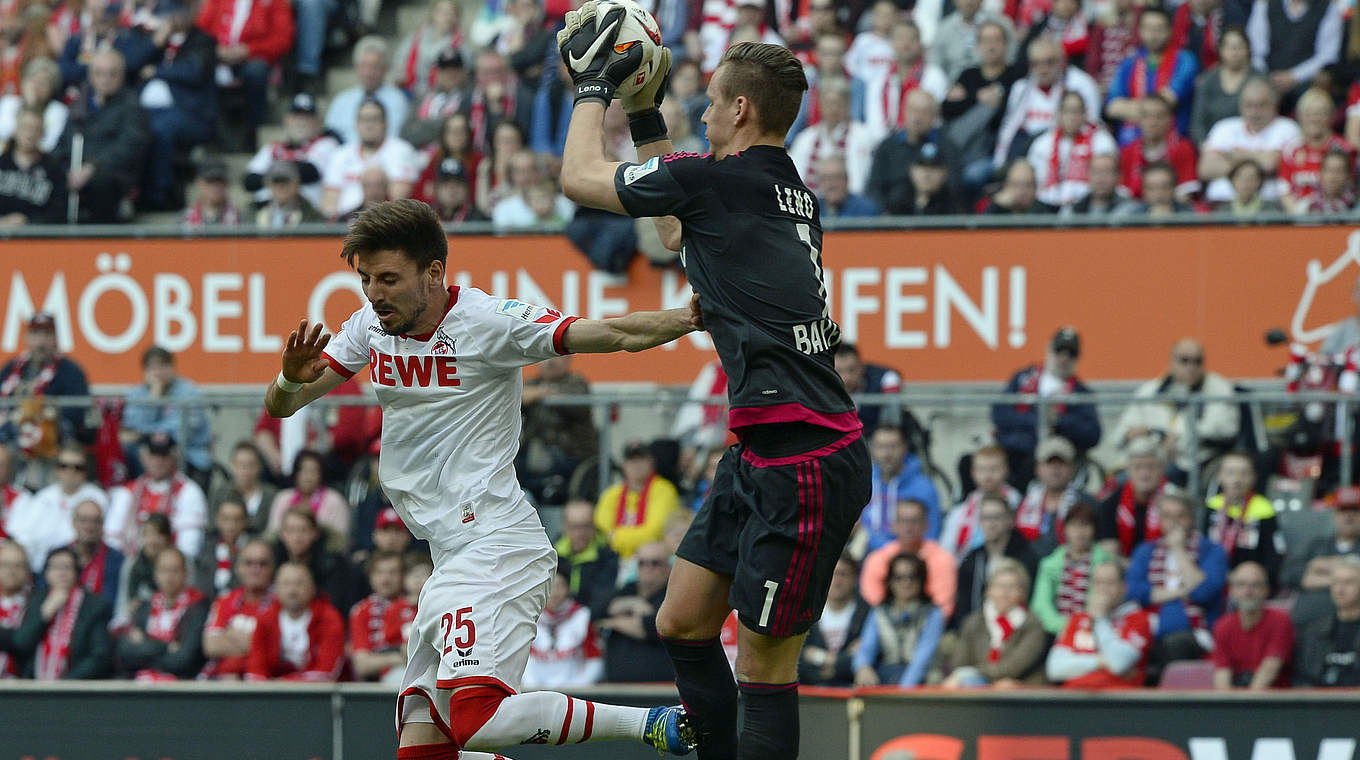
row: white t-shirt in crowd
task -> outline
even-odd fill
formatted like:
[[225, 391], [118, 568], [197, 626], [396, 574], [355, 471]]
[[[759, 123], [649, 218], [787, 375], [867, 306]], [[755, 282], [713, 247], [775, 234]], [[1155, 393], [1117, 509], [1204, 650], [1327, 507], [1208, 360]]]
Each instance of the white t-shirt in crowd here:
[[[1203, 152], [1215, 151], [1226, 153], [1236, 150], [1257, 151], [1282, 151], [1290, 144], [1302, 139], [1302, 133], [1296, 122], [1285, 117], [1277, 117], [1260, 132], [1251, 132], [1242, 117], [1231, 117], [1218, 121], [1210, 130], [1203, 146]], [[1215, 202], [1230, 202], [1234, 195], [1230, 180], [1226, 177], [1221, 177], [1210, 182], [1206, 191], [1206, 199]], [[1287, 190], [1287, 184], [1280, 180], [1272, 178], [1266, 180], [1261, 192], [1263, 200], [1278, 200]]]
[[423, 158], [409, 143], [402, 139], [389, 137], [373, 152], [364, 152], [359, 142], [345, 143], [335, 150], [322, 174], [322, 182], [324, 189], [334, 188], [339, 190], [337, 214], [343, 215], [358, 208], [363, 202], [363, 192], [360, 180], [364, 171], [374, 166], [382, 167], [390, 182], [401, 182], [414, 183], [423, 167]]

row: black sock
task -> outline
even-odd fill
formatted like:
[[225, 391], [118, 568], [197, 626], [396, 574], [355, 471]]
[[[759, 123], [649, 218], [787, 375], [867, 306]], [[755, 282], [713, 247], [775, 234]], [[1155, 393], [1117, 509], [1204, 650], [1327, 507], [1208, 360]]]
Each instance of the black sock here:
[[738, 685], [744, 702], [739, 757], [743, 760], [789, 760], [798, 756], [799, 746], [799, 719], [797, 682], [781, 684], [749, 683], [743, 682]]
[[726, 655], [719, 639], [715, 637], [707, 640], [661, 639], [672, 661], [676, 675], [676, 684], [682, 701], [695, 724], [699, 735], [697, 760], [737, 760], [737, 688]]

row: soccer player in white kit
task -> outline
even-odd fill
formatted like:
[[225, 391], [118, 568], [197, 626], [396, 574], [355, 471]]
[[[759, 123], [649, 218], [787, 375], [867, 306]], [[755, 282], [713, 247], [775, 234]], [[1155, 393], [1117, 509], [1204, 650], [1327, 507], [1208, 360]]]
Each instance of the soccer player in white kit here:
[[303, 320], [289, 337], [282, 356], [282, 370], [265, 397], [270, 415], [285, 418], [365, 368], [384, 412], [379, 483], [413, 534], [429, 542], [436, 570], [421, 592], [408, 650], [408, 662], [398, 702], [399, 759], [484, 760], [501, 756], [473, 752], [524, 743], [559, 744], [629, 737], [676, 754], [688, 753], [694, 740], [681, 707], [638, 708], [601, 704], [549, 692], [517, 693], [558, 560], [535, 511], [520, 488], [512, 465], [520, 434], [521, 367], [558, 354], [645, 350], [701, 328], [697, 306], [600, 320], [581, 319], [513, 299], [496, 298], [477, 289], [445, 286], [447, 240], [436, 214], [422, 202], [403, 200], [380, 204], [363, 213], [347, 235], [341, 255], [358, 271], [368, 304], [356, 311], [333, 337]]

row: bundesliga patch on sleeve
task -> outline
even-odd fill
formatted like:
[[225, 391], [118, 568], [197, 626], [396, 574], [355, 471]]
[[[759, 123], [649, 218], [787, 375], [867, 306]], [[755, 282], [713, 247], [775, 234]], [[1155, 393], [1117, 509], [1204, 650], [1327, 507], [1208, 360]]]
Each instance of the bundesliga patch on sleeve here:
[[653, 157], [644, 163], [630, 166], [625, 168], [623, 177], [625, 185], [631, 185], [636, 181], [656, 171], [660, 166], [660, 157]]
[[528, 322], [544, 324], [549, 324], [561, 318], [563, 314], [553, 309], [539, 306], [514, 299], [503, 299], [496, 308], [498, 314]]

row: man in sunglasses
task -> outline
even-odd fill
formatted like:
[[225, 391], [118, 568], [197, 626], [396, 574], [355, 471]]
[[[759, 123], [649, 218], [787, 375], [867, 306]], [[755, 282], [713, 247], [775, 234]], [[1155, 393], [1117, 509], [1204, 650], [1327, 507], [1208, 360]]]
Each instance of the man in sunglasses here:
[[[1196, 339], [1187, 337], [1176, 341], [1171, 350], [1168, 370], [1163, 376], [1144, 382], [1136, 391], [1136, 395], [1149, 400], [1129, 406], [1119, 419], [1115, 431], [1116, 440], [1122, 448], [1142, 436], [1150, 435], [1160, 441], [1173, 478], [1186, 476], [1189, 470], [1230, 449], [1237, 438], [1240, 427], [1240, 411], [1238, 405], [1228, 401], [1209, 402], [1195, 406], [1190, 403], [1194, 396], [1223, 397], [1233, 394], [1232, 383], [1219, 375], [1205, 371], [1205, 353], [1203, 345]], [[1191, 425], [1199, 441], [1198, 451], [1192, 449]]]
[[7, 519], [4, 528], [6, 534], [25, 549], [35, 573], [40, 571], [49, 552], [72, 543], [77, 537], [73, 519], [77, 506], [87, 501], [93, 501], [102, 508], [107, 508], [107, 497], [103, 490], [89, 481], [88, 464], [85, 450], [77, 444], [66, 444], [60, 448], [55, 459], [55, 480], [30, 498], [16, 502]]

